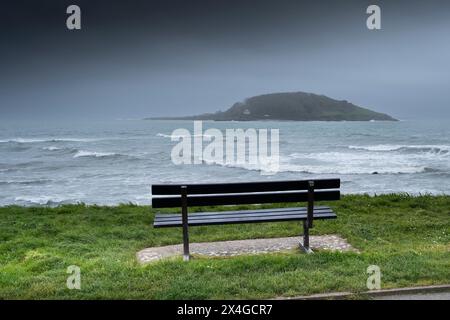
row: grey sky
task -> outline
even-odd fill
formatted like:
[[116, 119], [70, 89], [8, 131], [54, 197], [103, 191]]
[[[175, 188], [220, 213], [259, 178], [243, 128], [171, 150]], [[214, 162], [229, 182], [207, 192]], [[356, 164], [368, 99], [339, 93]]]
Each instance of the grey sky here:
[[[12, 2], [1, 20], [0, 110], [3, 118], [59, 118], [64, 117], [87, 118], [140, 118], [148, 116], [187, 115], [226, 109], [235, 102], [254, 95], [282, 91], [306, 91], [346, 100], [401, 119], [450, 117], [450, 4], [446, 1], [298, 1], [233, 1], [211, 0], [127, 2], [92, 1], [72, 1]], [[65, 30], [65, 8], [72, 3], [78, 3], [82, 10], [82, 31]], [[365, 25], [368, 4], [380, 4], [382, 11], [382, 31], [369, 31]]]

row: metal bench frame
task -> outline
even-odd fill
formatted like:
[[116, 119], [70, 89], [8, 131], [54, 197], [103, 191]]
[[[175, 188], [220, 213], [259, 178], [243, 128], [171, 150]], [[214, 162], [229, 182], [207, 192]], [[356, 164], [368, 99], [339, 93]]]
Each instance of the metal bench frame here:
[[[152, 195], [173, 195], [177, 197], [153, 197], [152, 202], [153, 208], [162, 208], [181, 207], [181, 221], [178, 214], [156, 214], [154, 222], [154, 228], [169, 227], [183, 227], [183, 257], [186, 262], [190, 259], [189, 240], [189, 225], [209, 225], [226, 224], [303, 220], [303, 244], [300, 242], [300, 248], [307, 253], [312, 253], [309, 238], [309, 229], [313, 227], [313, 219], [332, 219], [337, 217], [332, 210], [326, 207], [314, 207], [314, 202], [324, 200], [331, 201], [340, 199], [340, 190], [315, 191], [318, 189], [338, 189], [340, 185], [340, 179], [321, 179], [317, 180], [240, 183], [218, 184], [164, 185], [152, 185]], [[191, 219], [189, 219], [188, 208], [194, 206], [227, 205], [271, 203], [281, 203], [284, 202], [307, 202], [306, 215], [300, 211], [306, 208], [284, 208], [292, 212], [288, 215], [276, 215], [276, 217], [270, 217], [271, 209], [261, 210], [257, 212], [264, 212], [268, 214], [262, 214], [263, 218], [253, 219], [236, 218], [240, 213], [244, 217], [250, 217], [255, 211], [248, 210], [221, 212], [217, 212], [217, 216], [224, 216], [219, 219], [208, 217], [211, 213], [199, 213], [190, 215]], [[292, 192], [290, 191], [306, 190], [306, 192]], [[325, 214], [321, 214], [320, 210], [325, 210]], [[278, 193], [266, 193], [270, 191], [275, 191]], [[225, 217], [233, 215], [233, 219]]]

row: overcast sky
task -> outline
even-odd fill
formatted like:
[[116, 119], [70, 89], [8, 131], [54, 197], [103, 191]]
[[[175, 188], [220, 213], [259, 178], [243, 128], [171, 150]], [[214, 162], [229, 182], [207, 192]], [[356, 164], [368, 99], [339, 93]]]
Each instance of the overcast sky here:
[[[341, 99], [402, 119], [450, 117], [450, 1], [363, 1], [334, 1], [192, 0], [130, 1], [96, 0], [12, 1], [2, 1], [0, 18], [0, 110], [2, 119], [41, 118], [137, 118], [167, 115], [187, 115], [226, 109], [235, 102], [254, 95], [283, 91], [306, 91]], [[379, 4], [382, 10], [382, 31], [369, 31], [366, 26], [366, 9], [369, 4]], [[66, 7], [71, 4], [80, 5], [82, 12], [82, 30], [69, 32], [66, 27]]]

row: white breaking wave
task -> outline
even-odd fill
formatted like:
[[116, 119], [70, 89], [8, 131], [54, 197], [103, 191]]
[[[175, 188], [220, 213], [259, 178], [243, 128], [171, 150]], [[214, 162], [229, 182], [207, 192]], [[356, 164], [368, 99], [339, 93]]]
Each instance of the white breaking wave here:
[[0, 140], [0, 143], [36, 143], [55, 142], [89, 142], [107, 140], [111, 139], [109, 138], [58, 138], [54, 138], [48, 137], [50, 138], [16, 138], [6, 139]]
[[49, 140], [39, 139], [34, 139], [16, 138], [12, 138], [14, 139], [0, 140], [0, 143], [8, 143], [12, 142], [19, 143], [34, 143], [45, 142]]
[[18, 202], [22, 202], [27, 204], [36, 205], [41, 205], [58, 204], [62, 203], [68, 200], [61, 197], [39, 196], [17, 196], [19, 197], [15, 197], [14, 201]]
[[398, 166], [394, 167], [386, 167], [378, 166], [380, 167], [348, 166], [324, 166], [302, 165], [294, 165], [282, 165], [279, 172], [294, 172], [314, 174], [375, 174], [373, 173], [382, 174], [402, 174], [423, 173], [427, 171], [427, 167], [423, 166], [401, 167]]
[[233, 168], [237, 168], [254, 171], [258, 171], [266, 173], [275, 173], [281, 171], [279, 170], [279, 166], [280, 165], [275, 162], [269, 162], [271, 161], [263, 162], [259, 162], [255, 164], [247, 163], [237, 163], [235, 162], [231, 163], [227, 163], [224, 161], [216, 161], [205, 159], [203, 159], [203, 163], [209, 165], [216, 165], [224, 167]]
[[164, 134], [162, 133], [158, 133], [157, 136], [166, 138], [170, 138], [173, 136], [171, 135]]
[[371, 174], [375, 173], [380, 174], [402, 174], [423, 173], [432, 170], [424, 166], [401, 166], [385, 167], [381, 165], [374, 167], [366, 166], [342, 165], [338, 164], [330, 165], [308, 165], [286, 164], [280, 164], [279, 166], [263, 165], [237, 164], [236, 163], [230, 164], [226, 164], [218, 162], [210, 162], [208, 163], [204, 162], [209, 165], [215, 165], [232, 168], [238, 168], [248, 170], [265, 172], [269, 173], [284, 172], [288, 173], [292, 172], [312, 174]]
[[338, 152], [323, 152], [321, 153], [308, 153], [304, 154], [298, 153], [293, 153], [286, 157], [281, 157], [279, 166], [274, 166], [270, 164], [248, 164], [250, 163], [239, 164], [235, 163], [229, 164], [222, 162], [204, 161], [205, 164], [225, 167], [236, 168], [266, 172], [293, 172], [314, 174], [409, 174], [431, 172], [435, 172], [439, 170], [433, 169], [432, 164], [424, 161], [423, 157], [417, 157], [417, 155], [389, 154], [374, 154], [360, 153]]
[[189, 135], [191, 136], [185, 135], [171, 135], [160, 133], [159, 132], [156, 136], [167, 138], [185, 138], [189, 137], [193, 138], [198, 137], [210, 138], [213, 136], [209, 135]]
[[350, 149], [360, 150], [373, 151], [394, 151], [399, 149], [403, 146], [399, 145], [384, 145], [364, 146], [355, 146], [351, 145], [347, 147]]
[[55, 146], [51, 146], [49, 147], [44, 147], [43, 150], [52, 151], [56, 151], [61, 150], [64, 148], [60, 148]]
[[238, 168], [254, 171], [269, 172], [293, 172], [313, 174], [407, 174], [434, 172], [440, 171], [436, 168], [444, 168], [441, 162], [446, 162], [446, 158], [437, 157], [433, 154], [425, 153], [414, 154], [392, 153], [344, 152], [294, 153], [292, 153], [288, 156], [280, 156], [280, 161], [279, 165], [275, 165], [268, 163], [257, 164], [243, 163], [225, 163], [225, 161], [208, 161], [204, 159], [204, 164], [233, 168]]
[[74, 158], [87, 157], [92, 157], [99, 158], [104, 157], [119, 156], [119, 154], [113, 153], [102, 152], [98, 152], [86, 151], [80, 150], [73, 156]]
[[415, 154], [367, 153], [337, 152], [324, 152], [320, 153], [308, 153], [306, 154], [294, 153], [285, 159], [284, 163], [281, 167], [282, 171], [289, 171], [322, 174], [360, 174], [383, 173], [387, 174], [418, 173], [437, 171], [431, 168], [434, 162], [428, 161], [429, 156], [425, 154], [421, 155]]
[[450, 146], [446, 145], [387, 145], [379, 144], [381, 145], [363, 146], [352, 146], [352, 145], [347, 148], [352, 149], [358, 150], [375, 151], [395, 151], [406, 150], [427, 152], [433, 151], [437, 153], [448, 153], [450, 150]]

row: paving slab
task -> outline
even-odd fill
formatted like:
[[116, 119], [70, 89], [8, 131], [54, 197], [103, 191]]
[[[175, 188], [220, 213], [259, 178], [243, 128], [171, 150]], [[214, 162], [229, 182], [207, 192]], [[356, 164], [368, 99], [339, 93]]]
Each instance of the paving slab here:
[[[299, 245], [302, 241], [302, 237], [285, 237], [281, 238], [255, 239], [194, 243], [190, 243], [190, 254], [197, 255], [215, 257], [222, 257], [252, 254], [260, 254], [284, 251], [295, 249], [299, 249]], [[344, 252], [349, 251], [358, 252], [344, 239], [337, 235], [322, 235], [318, 236], [310, 236], [310, 245], [313, 250], [327, 250]], [[147, 263], [157, 261], [166, 258], [177, 256], [181, 256], [183, 251], [182, 244], [159, 247], [154, 247], [143, 249], [137, 253], [137, 258], [140, 263]]]

